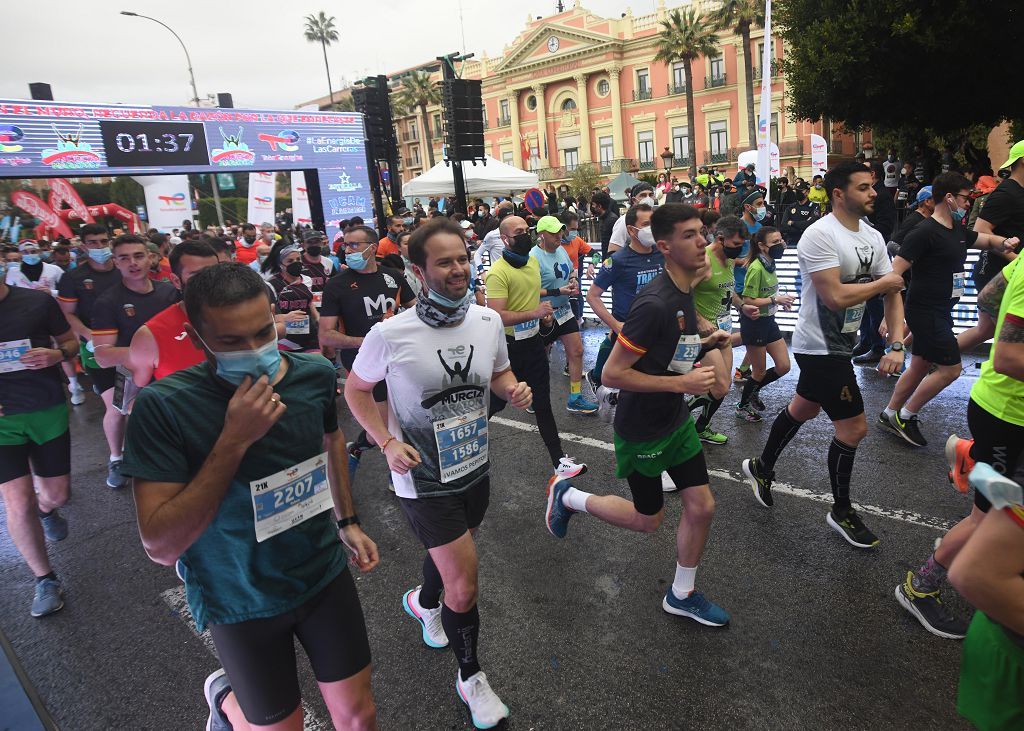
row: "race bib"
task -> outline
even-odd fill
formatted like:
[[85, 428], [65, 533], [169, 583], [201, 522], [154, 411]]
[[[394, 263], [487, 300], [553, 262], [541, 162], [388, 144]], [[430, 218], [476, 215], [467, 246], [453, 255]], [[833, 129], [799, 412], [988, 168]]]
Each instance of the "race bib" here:
[[322, 305], [323, 293], [322, 291], [320, 292], [313, 292], [313, 306], [320, 310]]
[[860, 304], [846, 308], [844, 312], [844, 320], [841, 332], [846, 333], [858, 332], [865, 308], [864, 302]]
[[514, 337], [515, 340], [524, 340], [539, 334], [539, 319], [533, 319], [513, 325]]
[[570, 305], [566, 304], [554, 311], [554, 316], [558, 325], [562, 325], [574, 316], [571, 309]]
[[292, 322], [286, 321], [285, 324], [285, 330], [286, 334], [309, 334], [310, 330], [310, 319], [308, 316], [300, 320]]
[[668, 367], [673, 372], [685, 375], [692, 370], [701, 350], [701, 340], [699, 334], [687, 335], [685, 334], [680, 336], [674, 356]]
[[328, 458], [326, 452], [262, 479], [250, 483], [253, 505], [256, 539], [261, 542], [331, 508], [333, 504], [327, 473]]
[[717, 321], [717, 327], [726, 332], [731, 333], [733, 328], [733, 324], [731, 312], [727, 311], [724, 315], [720, 316]]
[[485, 409], [478, 409], [468, 413], [433, 422], [436, 442], [438, 451], [441, 483], [449, 483], [476, 470], [487, 463], [488, 453], [487, 413]]
[[22, 355], [32, 348], [29, 338], [19, 340], [0, 342], [0, 373], [7, 373], [25, 370], [26, 366], [21, 363], [20, 359]]
[[958, 299], [964, 295], [965, 289], [966, 272], [962, 272], [958, 273], [954, 273], [953, 278], [951, 298]]

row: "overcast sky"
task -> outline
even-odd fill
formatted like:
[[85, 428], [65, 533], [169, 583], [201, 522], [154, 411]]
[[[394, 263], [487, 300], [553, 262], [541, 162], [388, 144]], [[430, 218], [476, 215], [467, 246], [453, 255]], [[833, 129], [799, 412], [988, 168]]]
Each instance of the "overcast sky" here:
[[[342, 78], [350, 80], [402, 69], [462, 48], [458, 0], [387, 0], [381, 1], [327, 0], [180, 0], [174, 4], [156, 0], [44, 0], [40, 2], [2, 2], [4, 71], [0, 76], [0, 98], [28, 99], [28, 82], [41, 81], [51, 83], [56, 100], [169, 105], [188, 105], [191, 95], [184, 55], [171, 33], [151, 21], [119, 15], [121, 9], [155, 17], [173, 28], [183, 39], [191, 55], [199, 95], [232, 92], [236, 107], [287, 108], [328, 93], [320, 45], [307, 42], [303, 37], [304, 16], [322, 10], [335, 17], [340, 39], [328, 51], [333, 88], [338, 89]], [[498, 56], [524, 27], [528, 16], [554, 15], [556, 3], [537, 0], [507, 3], [465, 0], [461, 2], [467, 52]], [[587, 0], [582, 5], [598, 15], [619, 16], [627, 5], [613, 0]], [[654, 12], [657, 0], [635, 0], [631, 3], [636, 16]]]

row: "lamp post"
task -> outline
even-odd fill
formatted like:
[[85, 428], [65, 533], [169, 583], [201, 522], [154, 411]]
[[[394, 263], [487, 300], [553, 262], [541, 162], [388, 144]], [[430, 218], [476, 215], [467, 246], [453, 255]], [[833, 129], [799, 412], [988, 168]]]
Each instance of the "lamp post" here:
[[672, 162], [674, 158], [674, 154], [667, 145], [659, 156], [663, 159], [667, 179], [671, 174]]
[[[179, 35], [168, 25], [157, 19], [129, 11], [120, 11], [121, 15], [146, 19], [155, 22], [169, 31], [177, 39], [185, 54], [192, 92], [192, 104], [199, 108], [200, 102], [191, 61], [187, 48]], [[218, 223], [223, 229], [224, 223], [218, 187], [215, 173], [211, 173], [211, 183]]]

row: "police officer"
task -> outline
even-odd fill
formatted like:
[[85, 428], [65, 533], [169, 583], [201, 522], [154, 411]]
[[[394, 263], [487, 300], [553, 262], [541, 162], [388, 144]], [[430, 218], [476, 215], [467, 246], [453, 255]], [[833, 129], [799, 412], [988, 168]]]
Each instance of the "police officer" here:
[[783, 210], [779, 218], [780, 228], [788, 244], [794, 245], [798, 243], [803, 232], [820, 217], [820, 208], [815, 204], [810, 202], [808, 197], [809, 187], [805, 182], [800, 182], [794, 187], [797, 197], [797, 203], [790, 205]]

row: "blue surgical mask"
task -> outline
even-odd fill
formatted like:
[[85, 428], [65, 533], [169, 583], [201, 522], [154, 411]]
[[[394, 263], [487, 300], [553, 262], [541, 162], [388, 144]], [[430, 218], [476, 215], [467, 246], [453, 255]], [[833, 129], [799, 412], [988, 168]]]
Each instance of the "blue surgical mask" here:
[[200, 339], [210, 352], [214, 355], [216, 362], [216, 375], [234, 386], [240, 386], [246, 374], [251, 377], [254, 381], [265, 374], [271, 382], [279, 370], [281, 358], [278, 348], [278, 343], [276, 335], [273, 339], [264, 345], [254, 350], [246, 350], [223, 352], [214, 351]]
[[94, 262], [101, 265], [106, 264], [112, 257], [112, 249], [109, 247], [105, 247], [100, 249], [88, 249], [88, 257]]
[[761, 221], [766, 217], [767, 213], [767, 208], [763, 206], [753, 209], [753, 215], [756, 221]]
[[41, 262], [41, 258], [39, 254], [24, 254], [22, 257], [22, 263], [32, 266], [39, 264]]
[[365, 269], [368, 263], [367, 251], [363, 251], [357, 252], [346, 253], [345, 258], [346, 265], [351, 269], [358, 271]]
[[451, 299], [439, 293], [432, 290], [427, 290], [427, 296], [430, 300], [439, 305], [451, 309], [458, 309], [472, 295], [467, 287], [467, 293], [462, 297], [456, 300]]
[[[961, 222], [965, 217], [967, 213], [967, 209], [960, 209], [954, 202], [954, 206], [951, 210], [951, 215], [954, 222]], [[23, 256], [23, 261], [25, 258]]]

